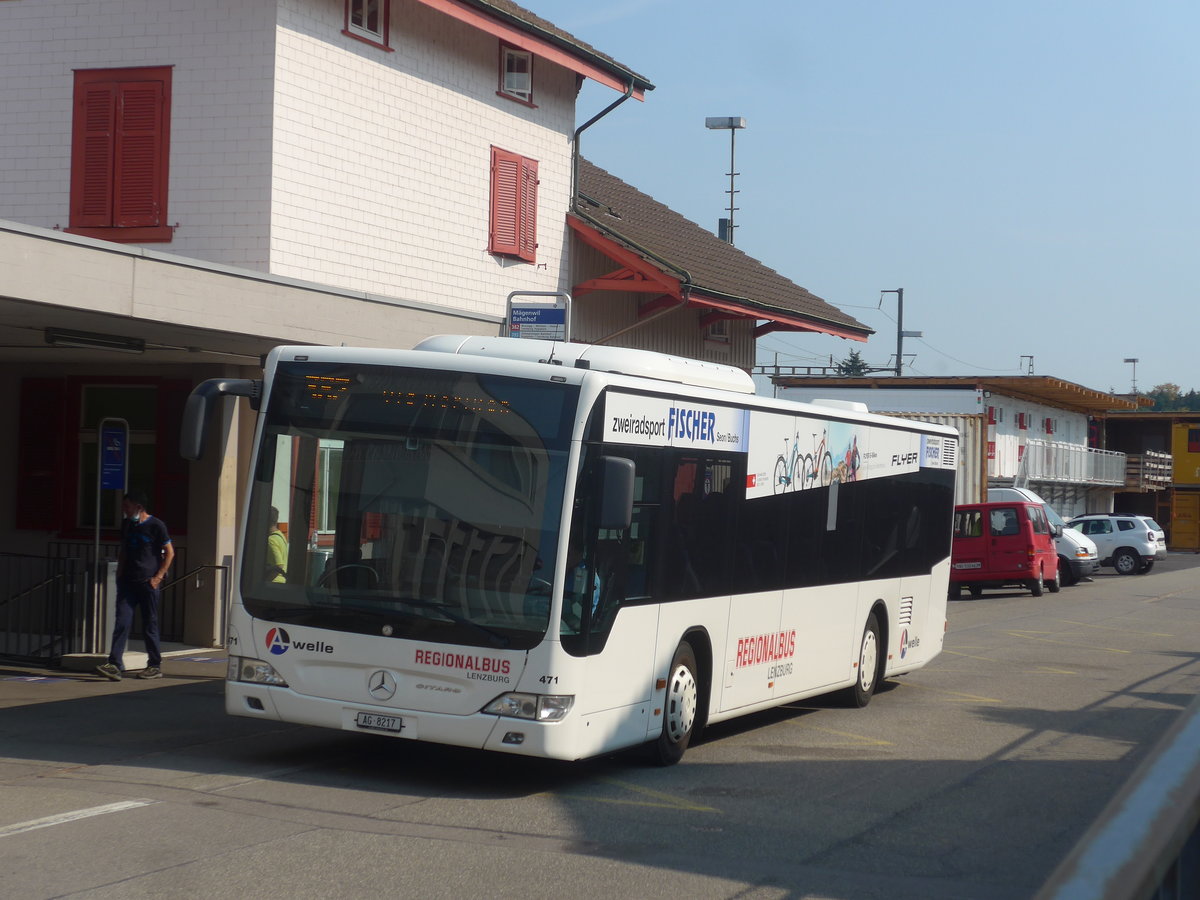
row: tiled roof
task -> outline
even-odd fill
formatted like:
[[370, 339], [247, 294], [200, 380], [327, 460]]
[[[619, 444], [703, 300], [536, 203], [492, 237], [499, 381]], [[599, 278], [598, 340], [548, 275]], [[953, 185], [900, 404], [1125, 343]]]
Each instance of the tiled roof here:
[[644, 77], [550, 22], [508, 0], [461, 0], [465, 3], [532, 34], [588, 59], [594, 64], [613, 73], [623, 80], [631, 79], [638, 90], [652, 90], [655, 86]]
[[690, 290], [722, 299], [731, 299], [760, 318], [770, 320], [772, 312], [801, 317], [819, 330], [821, 325], [831, 326], [839, 332], [867, 337], [873, 330], [715, 235], [604, 170], [581, 158], [578, 173], [579, 212], [594, 226], [631, 249], [656, 268], [678, 279], [682, 269], [690, 276]]

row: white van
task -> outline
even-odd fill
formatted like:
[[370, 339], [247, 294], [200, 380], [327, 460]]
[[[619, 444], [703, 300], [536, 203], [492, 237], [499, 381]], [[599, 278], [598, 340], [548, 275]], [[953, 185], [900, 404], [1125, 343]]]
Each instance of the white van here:
[[1100, 565], [1097, 545], [1090, 538], [1075, 529], [1068, 527], [1059, 514], [1037, 494], [1025, 488], [1006, 487], [987, 489], [987, 501], [1026, 501], [1042, 504], [1051, 524], [1060, 526], [1059, 533], [1055, 538], [1055, 546], [1058, 558], [1062, 585], [1073, 585], [1082, 578], [1089, 576], [1099, 569]]

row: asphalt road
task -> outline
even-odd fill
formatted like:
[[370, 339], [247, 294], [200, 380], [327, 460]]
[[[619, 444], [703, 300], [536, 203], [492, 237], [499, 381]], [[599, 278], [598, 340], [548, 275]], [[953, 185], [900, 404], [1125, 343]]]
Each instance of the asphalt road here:
[[716, 726], [672, 769], [648, 768], [635, 753], [564, 765], [226, 717], [221, 702], [223, 659], [216, 653], [168, 661], [163, 681], [108, 683], [88, 676], [0, 666], [0, 894], [7, 898], [274, 897], [473, 897], [922, 898], [1026, 898], [1033, 894], [1200, 687], [1200, 557], [1173, 555], [1144, 577], [1101, 574], [1090, 582], [1036, 599], [1016, 591], [951, 602], [947, 650], [921, 672], [885, 684], [867, 709], [853, 710], [818, 701]]

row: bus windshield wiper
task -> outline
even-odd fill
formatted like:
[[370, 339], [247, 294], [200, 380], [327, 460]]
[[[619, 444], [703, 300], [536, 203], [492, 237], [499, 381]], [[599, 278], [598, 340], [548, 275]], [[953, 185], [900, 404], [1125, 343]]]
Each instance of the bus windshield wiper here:
[[473, 628], [487, 636], [495, 646], [502, 648], [508, 647], [511, 642], [509, 638], [493, 629], [472, 620], [454, 611], [449, 604], [424, 599], [404, 597], [405, 598], [397, 598], [399, 602], [415, 607], [432, 609], [455, 623]]

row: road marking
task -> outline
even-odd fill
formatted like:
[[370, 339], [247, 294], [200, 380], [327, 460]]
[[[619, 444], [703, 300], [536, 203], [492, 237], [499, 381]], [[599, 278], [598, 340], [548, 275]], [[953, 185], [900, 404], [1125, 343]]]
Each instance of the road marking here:
[[818, 731], [828, 734], [851, 739], [853, 743], [837, 745], [822, 745], [819, 749], [823, 749], [832, 746], [840, 746], [844, 747], [865, 745], [878, 746], [893, 746], [893, 742], [854, 733], [840, 731], [806, 723], [798, 723], [799, 728]]
[[1035, 635], [1049, 632], [1032, 632], [1010, 631], [1006, 633], [1011, 636], [1044, 642], [1059, 645], [1067, 646], [1078, 649], [1089, 649], [1124, 654], [1129, 654], [1133, 651], [1123, 649], [1084, 644], [1071, 641], [1057, 641]]
[[87, 818], [147, 806], [159, 801], [146, 799], [118, 802], [100, 806], [63, 813], [56, 815], [0, 827], [0, 838]]
[[978, 656], [953, 650], [944, 650], [944, 654], [963, 657], [969, 659], [991, 662], [996, 662], [997, 660], [991, 657]]
[[1004, 705], [1005, 701], [1000, 699], [930, 687], [926, 685], [917, 684], [910, 681], [906, 681], [898, 684], [901, 689], [913, 689], [929, 691], [950, 696], [956, 702], [974, 702]]
[[600, 780], [632, 792], [642, 794], [654, 799], [650, 800], [634, 800], [600, 797], [584, 797], [588, 799], [608, 803], [662, 807], [697, 812], [720, 812], [715, 808], [695, 803], [679, 796], [657, 791], [619, 780], [610, 778], [602, 778]]
[[1124, 634], [1139, 634], [1147, 636], [1160, 637], [1172, 637], [1172, 634], [1132, 630], [1127, 628], [1115, 628], [1108, 626], [1098, 625], [1091, 623], [1060, 619], [1058, 620], [1067, 624], [1090, 628], [1113, 631]]

